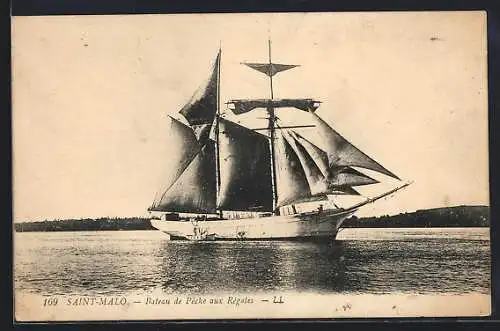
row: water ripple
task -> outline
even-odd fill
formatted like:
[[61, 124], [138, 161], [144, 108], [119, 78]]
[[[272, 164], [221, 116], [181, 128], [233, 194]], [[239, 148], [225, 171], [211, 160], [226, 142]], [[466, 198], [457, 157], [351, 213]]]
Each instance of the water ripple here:
[[252, 292], [258, 290], [278, 290], [311, 291], [330, 293], [365, 293], [382, 294], [399, 292], [418, 293], [454, 293], [471, 292], [490, 293], [490, 254], [488, 229], [447, 229], [440, 231], [433, 229], [347, 229], [341, 233], [340, 240], [332, 243], [252, 242], [168, 242], [164, 235], [156, 231], [91, 232], [29, 233], [15, 233], [15, 288], [33, 293], [52, 294], [118, 295], [133, 292], [148, 292], [160, 289], [166, 293], [198, 294], [225, 291]]

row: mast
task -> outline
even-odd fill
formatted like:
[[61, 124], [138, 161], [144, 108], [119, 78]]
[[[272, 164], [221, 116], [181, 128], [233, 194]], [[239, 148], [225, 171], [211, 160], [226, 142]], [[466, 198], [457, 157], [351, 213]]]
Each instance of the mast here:
[[274, 96], [273, 91], [273, 75], [271, 71], [272, 69], [271, 44], [271, 41], [272, 40], [268, 39], [269, 68], [270, 92], [270, 102], [267, 109], [269, 116], [269, 122], [268, 126], [270, 135], [270, 145], [271, 163], [270, 161], [271, 169], [272, 186], [273, 194], [273, 213], [278, 214], [280, 213], [276, 210], [277, 198], [277, 192], [276, 173], [275, 150], [275, 117], [273, 103]]
[[[220, 88], [221, 54], [221, 45], [219, 44], [218, 64], [217, 73], [217, 88], [216, 92], [217, 96], [217, 103], [215, 121], [215, 140], [216, 146], [215, 151], [216, 173], [216, 200], [217, 202], [219, 197], [220, 191], [220, 182], [221, 184], [220, 175], [219, 144], [219, 128], [220, 106]], [[222, 210], [217, 210], [220, 218], [222, 218]]]

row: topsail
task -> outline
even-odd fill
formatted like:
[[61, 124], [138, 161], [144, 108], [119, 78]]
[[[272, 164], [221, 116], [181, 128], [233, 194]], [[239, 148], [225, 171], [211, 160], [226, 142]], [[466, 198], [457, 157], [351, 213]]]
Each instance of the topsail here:
[[299, 65], [291, 65], [272, 63], [242, 63], [245, 65], [253, 69], [261, 72], [271, 77], [280, 72], [283, 71], [291, 69], [296, 67]]
[[220, 52], [219, 52], [214, 63], [210, 77], [194, 94], [189, 101], [179, 112], [188, 120], [189, 124], [194, 125], [211, 123], [216, 115], [217, 105], [218, 74], [220, 63]]

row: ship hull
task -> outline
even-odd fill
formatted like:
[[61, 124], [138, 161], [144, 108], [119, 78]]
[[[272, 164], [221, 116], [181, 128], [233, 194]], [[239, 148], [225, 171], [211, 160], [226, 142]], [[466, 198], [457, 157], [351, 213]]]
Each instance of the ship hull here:
[[169, 221], [154, 219], [150, 220], [153, 227], [169, 235], [170, 240], [200, 240], [204, 241], [263, 240], [298, 240], [335, 239], [339, 229], [345, 219], [351, 216], [357, 210], [340, 211], [336, 210], [330, 212], [326, 211], [283, 216], [272, 216], [257, 218], [250, 218], [223, 220], [197, 221]]

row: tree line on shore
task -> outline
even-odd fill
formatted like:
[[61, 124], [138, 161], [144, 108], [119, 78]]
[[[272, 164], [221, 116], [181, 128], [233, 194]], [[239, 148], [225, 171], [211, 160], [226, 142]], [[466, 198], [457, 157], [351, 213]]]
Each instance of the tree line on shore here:
[[[429, 209], [395, 215], [387, 215], [375, 217], [368, 217], [360, 218], [353, 216], [344, 222], [343, 227], [350, 228], [365, 227], [485, 227], [489, 226], [489, 207], [485, 206], [459, 206], [452, 207]], [[95, 219], [91, 218], [79, 219], [49, 220], [34, 222], [24, 222], [14, 223], [15, 232], [73, 231], [138, 230], [154, 230], [150, 223], [150, 219], [138, 217], [118, 218], [103, 217]]]
[[70, 219], [58, 220], [49, 220], [34, 222], [23, 222], [15, 223], [14, 226], [16, 232], [26, 232], [49, 231], [97, 231], [120, 230], [154, 230], [150, 223], [149, 218], [132, 217], [126, 218], [113, 218], [103, 217], [101, 218]]
[[360, 218], [353, 216], [344, 222], [343, 227], [349, 228], [358, 227], [489, 227], [489, 206], [458, 206], [452, 207], [418, 210], [414, 212], [395, 215], [387, 215], [375, 217], [370, 217]]

